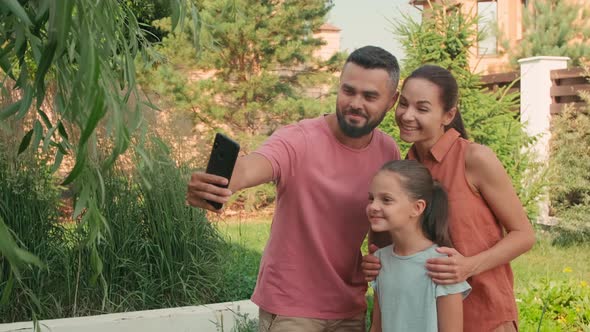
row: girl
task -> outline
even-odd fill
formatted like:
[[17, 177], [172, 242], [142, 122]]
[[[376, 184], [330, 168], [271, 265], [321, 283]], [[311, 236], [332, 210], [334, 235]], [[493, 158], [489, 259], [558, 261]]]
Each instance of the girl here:
[[448, 231], [447, 216], [447, 196], [442, 187], [433, 180], [428, 169], [416, 161], [400, 160], [386, 163], [372, 180], [366, 212], [373, 232], [389, 232], [394, 244], [381, 249], [375, 253], [381, 259], [382, 269], [374, 285], [375, 293], [371, 332], [390, 331], [462, 331], [462, 297], [468, 294], [470, 287], [465, 281], [446, 285], [436, 285], [427, 274], [424, 266], [428, 258], [445, 256], [434, 251], [439, 246], [451, 247]]
[[[444, 247], [437, 250], [449, 257], [429, 259], [426, 266], [433, 281], [439, 285], [452, 284], [467, 280], [474, 289], [464, 303], [464, 332], [517, 331], [517, 309], [513, 289], [513, 276], [509, 262], [530, 249], [535, 241], [534, 231], [506, 172], [494, 153], [487, 147], [469, 141], [457, 106], [458, 96], [457, 82], [449, 71], [438, 66], [426, 65], [415, 70], [404, 82], [395, 116], [402, 140], [413, 144], [406, 158], [419, 161], [428, 168], [433, 176], [449, 189], [449, 230], [455, 249]], [[368, 279], [378, 273], [379, 267], [378, 260], [369, 255], [364, 258], [363, 266]], [[375, 249], [372, 245], [370, 251]]]

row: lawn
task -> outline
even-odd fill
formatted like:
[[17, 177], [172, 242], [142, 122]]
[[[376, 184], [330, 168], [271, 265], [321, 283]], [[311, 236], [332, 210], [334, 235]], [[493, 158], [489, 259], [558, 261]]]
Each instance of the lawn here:
[[[537, 331], [538, 323], [542, 319], [540, 331], [583, 331], [578, 326], [587, 326], [585, 330], [590, 330], [587, 319], [590, 315], [590, 300], [587, 296], [590, 279], [590, 245], [586, 244], [567, 247], [555, 246], [551, 244], [552, 235], [547, 231], [538, 229], [537, 234], [537, 242], [533, 249], [512, 262], [515, 278], [515, 289], [521, 317], [521, 331]], [[236, 246], [235, 257], [230, 258], [231, 265], [230, 272], [233, 277], [239, 276], [241, 281], [237, 288], [240, 289], [238, 298], [247, 298], [253, 289], [257, 274], [258, 262], [270, 232], [270, 222], [268, 218], [257, 218], [250, 220], [239, 220], [231, 219], [217, 221], [218, 228], [228, 242]]]
[[[531, 282], [543, 277], [551, 279], [561, 279], [568, 278], [590, 282], [590, 245], [580, 245], [568, 247], [551, 246], [551, 235], [546, 231], [537, 231], [537, 242], [532, 250], [517, 258], [512, 264], [515, 275], [515, 288], [518, 290], [526, 286]], [[248, 249], [262, 253], [270, 232], [270, 223], [268, 219], [259, 218], [251, 221], [229, 219], [217, 223], [219, 230], [230, 243], [238, 244]]]

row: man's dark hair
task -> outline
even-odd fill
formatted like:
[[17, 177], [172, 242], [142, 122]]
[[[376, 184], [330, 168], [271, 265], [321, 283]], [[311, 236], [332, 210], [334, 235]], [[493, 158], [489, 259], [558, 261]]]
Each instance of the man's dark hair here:
[[400, 68], [396, 57], [389, 52], [379, 47], [373, 46], [367, 46], [354, 50], [349, 56], [346, 61], [346, 63], [351, 62], [366, 69], [384, 69], [389, 74], [394, 90], [397, 89], [400, 76]]

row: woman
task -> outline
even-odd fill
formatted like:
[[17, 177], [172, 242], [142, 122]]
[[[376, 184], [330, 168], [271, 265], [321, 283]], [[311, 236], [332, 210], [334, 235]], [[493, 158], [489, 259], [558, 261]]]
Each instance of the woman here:
[[[415, 70], [404, 82], [395, 116], [402, 140], [413, 144], [406, 158], [418, 160], [430, 170], [434, 178], [442, 183], [449, 195], [449, 226], [454, 248], [443, 247], [436, 250], [449, 257], [429, 259], [426, 266], [433, 281], [441, 285], [451, 284], [467, 280], [473, 289], [464, 302], [464, 331], [517, 331], [517, 311], [513, 289], [513, 276], [509, 262], [530, 249], [535, 241], [534, 231], [506, 172], [499, 160], [489, 148], [469, 141], [457, 106], [458, 88], [456, 81], [449, 71], [438, 66], [426, 65]], [[365, 256], [363, 264], [367, 279], [372, 280], [380, 267], [376, 258], [372, 256]]]

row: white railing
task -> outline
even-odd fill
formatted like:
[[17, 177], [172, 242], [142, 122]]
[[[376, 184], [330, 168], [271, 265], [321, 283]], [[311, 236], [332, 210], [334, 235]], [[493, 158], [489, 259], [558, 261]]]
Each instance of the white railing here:
[[[38, 321], [42, 332], [47, 332], [160, 332], [230, 332], [237, 321], [247, 318], [258, 318], [258, 307], [249, 300], [221, 303], [196, 306], [130, 312], [81, 317]], [[33, 322], [19, 322], [17, 323], [0, 324], [0, 332], [34, 332]]]

